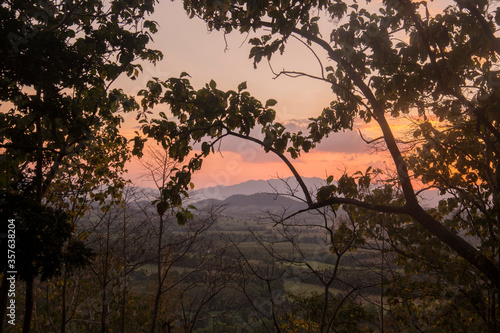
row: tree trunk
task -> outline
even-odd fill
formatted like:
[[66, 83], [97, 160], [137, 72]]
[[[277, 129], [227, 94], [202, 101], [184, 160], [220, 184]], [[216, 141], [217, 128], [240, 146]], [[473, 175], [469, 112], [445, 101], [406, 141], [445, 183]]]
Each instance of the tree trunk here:
[[67, 321], [66, 318], [66, 295], [67, 277], [67, 273], [65, 268], [64, 267], [63, 276], [62, 294], [61, 307], [61, 333], [66, 333], [65, 329]]
[[158, 262], [157, 269], [157, 279], [158, 284], [153, 313], [151, 328], [150, 333], [154, 333], [157, 319], [159, 306], [161, 298], [162, 292], [162, 264], [161, 260], [162, 240], [163, 229], [164, 223], [163, 217], [164, 216], [160, 215], [159, 228], [158, 245], [157, 258]]
[[3, 327], [6, 309], [7, 307], [8, 285], [7, 274], [4, 272], [0, 288], [0, 333], [4, 333]]
[[103, 333], [107, 333], [108, 331], [108, 308], [106, 291], [104, 290], [102, 297], [102, 304], [101, 323], [101, 332]]
[[449, 231], [447, 228], [437, 221], [420, 206], [416, 206], [409, 215], [412, 217], [425, 228], [474, 266], [488, 278], [492, 284], [499, 288], [500, 288], [500, 268], [483, 254], [459, 236]]
[[108, 222], [106, 226], [107, 230], [106, 239], [106, 244], [105, 257], [103, 267], [103, 275], [104, 273], [102, 284], [102, 293], [101, 298], [102, 302], [101, 325], [101, 333], [107, 333], [109, 329], [108, 317], [109, 317], [108, 305], [107, 292], [108, 278], [109, 250], [110, 244], [109, 246], [110, 236], [110, 223]]
[[123, 211], [123, 238], [122, 242], [123, 250], [122, 254], [123, 256], [123, 265], [125, 273], [123, 280], [122, 300], [121, 309], [121, 333], [125, 333], [125, 316], [126, 312], [127, 292], [127, 255], [127, 231], [126, 208]]
[[26, 286], [25, 305], [25, 311], [23, 324], [22, 333], [29, 333], [30, 331], [32, 316], [33, 312], [34, 298], [33, 294], [34, 292], [34, 277], [30, 277], [25, 281]]

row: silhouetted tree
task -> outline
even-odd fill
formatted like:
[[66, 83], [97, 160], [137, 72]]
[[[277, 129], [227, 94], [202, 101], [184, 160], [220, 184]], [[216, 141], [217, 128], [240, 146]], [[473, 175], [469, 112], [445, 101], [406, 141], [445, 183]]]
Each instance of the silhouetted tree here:
[[[147, 48], [152, 33], [156, 33], [156, 24], [144, 18], [153, 11], [154, 0], [142, 0], [132, 3], [124, 1], [107, 2], [96, 0], [82, 2], [66, 1], [23, 1], [11, 0], [3, 2], [0, 11], [0, 99], [3, 111], [0, 115], [0, 147], [2, 151], [0, 162], [0, 187], [9, 195], [21, 195], [40, 205], [51, 206], [51, 199], [62, 193], [73, 192], [67, 200], [76, 203], [89, 197], [98, 202], [109, 196], [117, 195], [117, 189], [123, 187], [123, 180], [120, 176], [129, 154], [126, 139], [118, 133], [122, 119], [118, 112], [127, 112], [137, 108], [137, 103], [119, 89], [110, 89], [111, 84], [122, 74], [134, 79], [142, 68], [136, 60], [155, 61], [161, 59], [161, 53]], [[26, 312], [23, 330], [29, 332], [31, 313]], [[75, 179], [86, 181], [83, 189], [74, 183]], [[27, 298], [27, 312], [32, 309], [31, 298]], [[28, 281], [27, 294], [31, 295], [32, 282]], [[27, 242], [18, 242], [19, 249], [26, 246]]]

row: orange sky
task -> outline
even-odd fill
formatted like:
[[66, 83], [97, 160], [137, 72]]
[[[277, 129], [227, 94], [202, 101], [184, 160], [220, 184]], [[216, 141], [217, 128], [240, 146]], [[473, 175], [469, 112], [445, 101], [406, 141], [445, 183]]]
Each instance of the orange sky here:
[[[257, 69], [253, 68], [252, 62], [248, 57], [250, 47], [247, 42], [250, 37], [236, 33], [226, 36], [227, 50], [223, 34], [216, 32], [208, 33], [205, 23], [197, 19], [188, 19], [183, 10], [180, 2], [161, 1], [157, 6], [153, 18], [160, 24], [159, 33], [154, 36], [155, 43], [151, 46], [164, 52], [164, 59], [156, 67], [145, 63], [143, 75], [133, 82], [125, 80], [116, 83], [127, 92], [133, 94], [144, 87], [148, 79], [152, 77], [166, 78], [177, 75], [186, 70], [192, 77], [191, 82], [195, 89], [214, 79], [222, 90], [235, 89], [240, 82], [247, 81], [248, 91], [262, 101], [272, 98], [278, 101], [276, 108], [278, 121], [299, 120], [300, 127], [306, 126], [305, 118], [319, 115], [324, 107], [328, 105], [333, 97], [328, 84], [307, 78], [291, 78], [281, 77], [275, 80], [267, 64], [263, 62]], [[230, 185], [253, 179], [269, 179], [277, 176], [286, 177], [292, 174], [277, 157], [266, 154], [258, 146], [235, 138], [222, 146], [222, 153], [209, 157], [205, 162], [202, 170], [193, 176], [197, 188], [219, 185]], [[332, 174], [338, 177], [344, 169], [353, 172], [360, 170], [364, 171], [369, 166], [384, 168], [385, 153], [376, 154], [370, 151], [356, 132], [337, 133], [316, 149], [294, 161], [294, 165], [304, 177], [326, 177]], [[300, 70], [318, 75], [320, 68], [313, 55], [298, 42], [291, 39], [284, 55], [273, 59], [272, 64], [275, 69]], [[144, 180], [138, 181], [138, 176], [143, 173], [138, 162], [134, 161], [128, 165], [130, 178], [140, 185], [149, 186]], [[127, 115], [123, 133], [130, 138], [137, 127], [134, 115]], [[375, 138], [380, 134], [375, 125], [359, 124], [365, 138]], [[401, 133], [405, 131], [405, 122], [396, 119], [395, 123], [397, 132]], [[441, 8], [447, 1], [435, 1], [430, 5]], [[165, 106], [161, 106], [154, 111], [169, 111]]]

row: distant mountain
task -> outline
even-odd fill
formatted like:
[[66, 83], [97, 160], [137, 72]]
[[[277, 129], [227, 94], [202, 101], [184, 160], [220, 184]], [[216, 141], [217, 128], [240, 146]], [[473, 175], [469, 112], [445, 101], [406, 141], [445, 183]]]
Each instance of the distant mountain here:
[[[248, 195], [259, 193], [277, 193], [289, 194], [290, 190], [295, 191], [298, 197], [303, 198], [302, 192], [295, 178], [290, 176], [289, 178], [264, 180], [251, 180], [239, 184], [228, 186], [219, 185], [219, 186], [205, 188], [195, 191], [190, 195], [193, 201], [198, 201], [208, 199], [214, 199], [223, 200], [237, 194]], [[325, 180], [317, 177], [313, 177], [311, 178], [302, 178], [307, 187], [310, 191], [325, 185]]]
[[[190, 197], [186, 200], [186, 204], [191, 204], [201, 202], [205, 205], [212, 203], [222, 204], [227, 205], [226, 210], [228, 212], [235, 213], [239, 210], [247, 212], [257, 209], [258, 211], [275, 210], [276, 207], [287, 207], [294, 208], [300, 201], [291, 199], [286, 196], [280, 196], [276, 199], [273, 199], [276, 193], [285, 194], [290, 194], [291, 191], [295, 191], [295, 195], [299, 198], [304, 199], [302, 191], [294, 177], [289, 178], [264, 180], [250, 180], [242, 183], [229, 186], [220, 185], [212, 187], [204, 188], [190, 192]], [[424, 192], [420, 194], [420, 201], [423, 207], [429, 208], [438, 206], [438, 201], [448, 196], [440, 196], [438, 190], [432, 189]], [[315, 197], [315, 190], [326, 184], [326, 180], [317, 177], [303, 178], [303, 180], [310, 192], [313, 192], [313, 200]], [[150, 188], [142, 188], [143, 194], [150, 198], [155, 198], [158, 194], [158, 190]], [[245, 208], [243, 204], [240, 200], [246, 201], [251, 208]], [[256, 194], [267, 194], [273, 195], [252, 196]], [[234, 204], [237, 205], [233, 208], [228, 208]]]
[[308, 206], [303, 202], [288, 197], [264, 193], [255, 193], [257, 194], [245, 195], [239, 194], [231, 196], [223, 200], [213, 199], [206, 199], [198, 202], [194, 205], [199, 209], [205, 209], [214, 206], [223, 206], [223, 215], [233, 216], [260, 217], [267, 216], [268, 212], [275, 214], [281, 214], [284, 212], [292, 213], [306, 208]]
[[[232, 195], [222, 200], [212, 198], [198, 201], [194, 203], [198, 210], [209, 209], [212, 207], [222, 207], [222, 214], [234, 217], [245, 217], [249, 218], [268, 217], [269, 212], [270, 213], [280, 216], [288, 215], [307, 208], [307, 204], [302, 201], [282, 195], [278, 195], [270, 193], [255, 193], [250, 195], [238, 194]], [[421, 202], [424, 207], [436, 207], [441, 197], [437, 195], [437, 191], [434, 190], [430, 191], [426, 191], [424, 197], [421, 196]], [[343, 216], [347, 213], [341, 209], [337, 211], [337, 216]], [[314, 220], [315, 216], [307, 216], [310, 221]]]

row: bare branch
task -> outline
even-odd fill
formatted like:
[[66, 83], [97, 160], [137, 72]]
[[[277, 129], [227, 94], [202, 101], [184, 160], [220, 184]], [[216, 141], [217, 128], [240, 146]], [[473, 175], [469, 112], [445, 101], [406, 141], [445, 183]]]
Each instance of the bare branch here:
[[308, 204], [310, 205], [313, 203], [312, 199], [304, 182], [302, 178], [297, 171], [291, 162], [282, 154], [277, 151], [272, 147], [265, 145], [263, 141], [253, 137], [247, 136], [231, 131], [227, 128], [228, 134], [247, 140], [257, 143], [276, 154], [277, 156], [281, 158], [291, 171], [295, 177], [301, 188], [306, 198]]
[[358, 131], [362, 140], [367, 144], [371, 144], [377, 141], [385, 139], [384, 138], [383, 136], [376, 138], [372, 140], [366, 140], [363, 136], [360, 130], [358, 128]]

